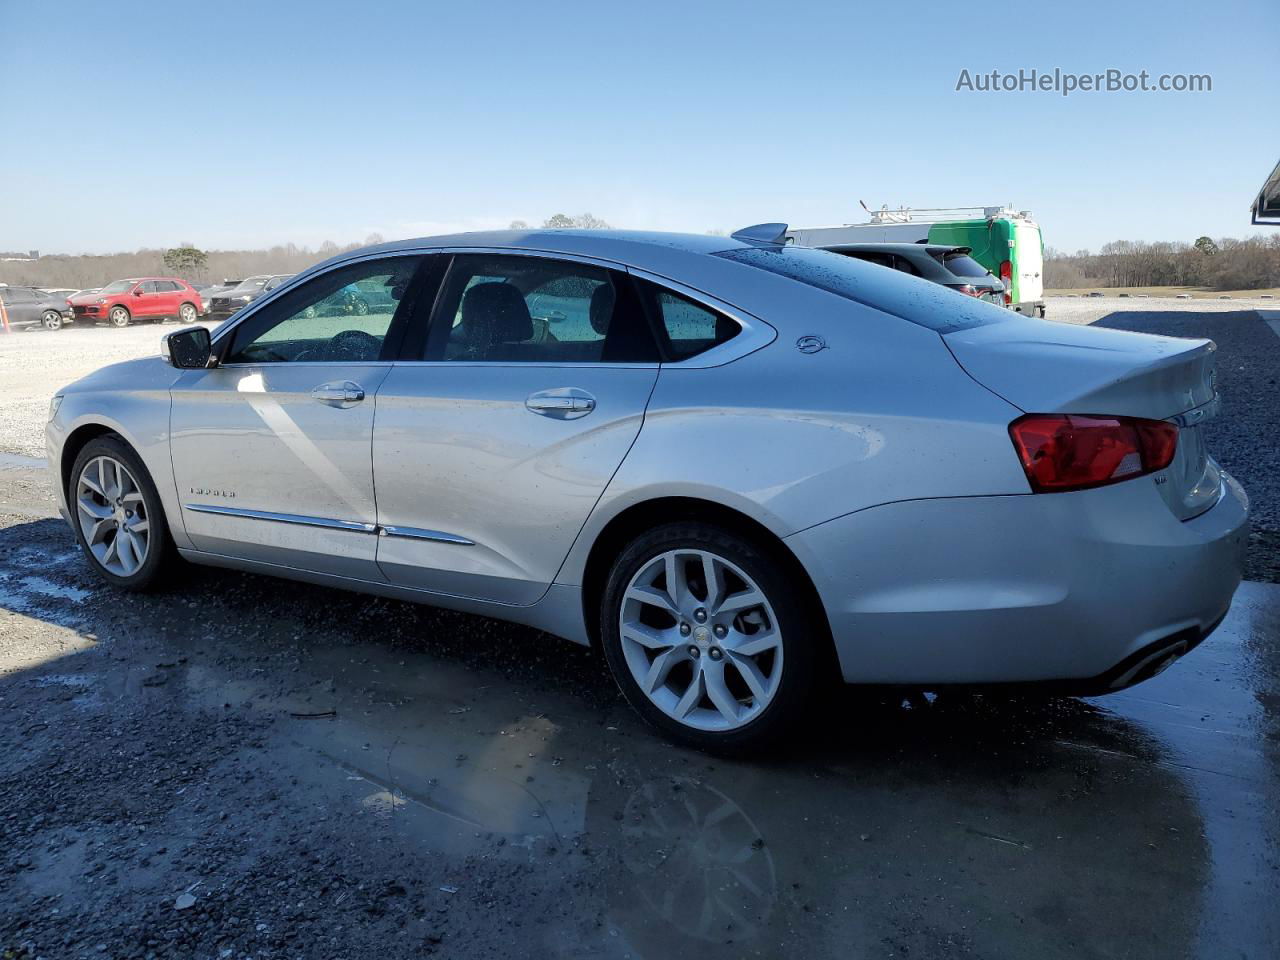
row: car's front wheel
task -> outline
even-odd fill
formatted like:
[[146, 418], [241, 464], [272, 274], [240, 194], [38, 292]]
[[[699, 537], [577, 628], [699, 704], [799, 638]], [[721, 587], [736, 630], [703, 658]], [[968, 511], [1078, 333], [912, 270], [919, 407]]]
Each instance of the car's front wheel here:
[[62, 328], [63, 322], [63, 317], [61, 313], [56, 310], [48, 310], [43, 313], [42, 318], [42, 325], [47, 329], [51, 331], [56, 331]]
[[108, 312], [108, 319], [111, 324], [116, 327], [121, 328], [125, 327], [129, 324], [131, 317], [129, 310], [122, 306], [115, 306]]
[[101, 576], [115, 586], [137, 591], [152, 589], [159, 584], [167, 568], [172, 565], [172, 543], [157, 490], [145, 466], [133, 450], [119, 438], [109, 435], [90, 440], [75, 459], [68, 487], [68, 502], [79, 544], [90, 563]]
[[194, 324], [198, 318], [198, 312], [195, 306], [190, 303], [184, 303], [180, 306], [179, 313], [179, 317], [180, 321], [186, 324]]
[[663, 525], [636, 539], [620, 554], [611, 571], [602, 607], [601, 639], [610, 668], [625, 697], [646, 719], [677, 740], [705, 749], [740, 750], [759, 746], [777, 738], [797, 719], [814, 687], [815, 652], [822, 637], [785, 567], [761, 545], [727, 530], [699, 521]]

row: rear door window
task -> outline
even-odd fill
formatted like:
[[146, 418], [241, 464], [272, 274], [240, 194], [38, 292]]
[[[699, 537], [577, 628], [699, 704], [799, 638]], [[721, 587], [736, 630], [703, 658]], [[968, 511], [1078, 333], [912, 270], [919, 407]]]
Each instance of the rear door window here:
[[433, 316], [424, 359], [436, 361], [569, 364], [578, 363], [649, 363], [658, 361], [657, 350], [638, 297], [627, 275], [591, 264], [540, 257], [509, 255], [461, 254], [453, 258]]

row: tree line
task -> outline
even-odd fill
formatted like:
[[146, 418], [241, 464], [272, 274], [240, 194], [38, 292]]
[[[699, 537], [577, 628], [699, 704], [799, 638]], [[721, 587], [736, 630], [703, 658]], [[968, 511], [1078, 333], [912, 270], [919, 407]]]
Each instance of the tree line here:
[[[0, 282], [22, 286], [84, 288], [99, 287], [118, 279], [142, 276], [176, 276], [193, 283], [218, 283], [224, 280], [264, 274], [294, 274], [339, 253], [384, 241], [382, 234], [372, 233], [360, 243], [339, 244], [328, 240], [315, 249], [290, 243], [252, 250], [202, 250], [185, 241], [172, 248], [152, 248], [102, 255], [46, 255], [35, 261], [19, 262], [0, 262]], [[608, 223], [589, 213], [572, 216], [559, 213], [543, 221], [542, 227], [608, 228]], [[523, 221], [512, 221], [511, 228], [528, 229], [529, 225]]]
[[1045, 251], [1045, 287], [1053, 289], [1073, 289], [1091, 287], [1189, 286], [1223, 290], [1261, 289], [1280, 286], [1280, 233], [1243, 239], [1225, 238], [1218, 241], [1204, 235], [1191, 243], [1173, 242], [1115, 241], [1103, 246], [1097, 254], [1082, 250], [1072, 254], [1050, 248]]

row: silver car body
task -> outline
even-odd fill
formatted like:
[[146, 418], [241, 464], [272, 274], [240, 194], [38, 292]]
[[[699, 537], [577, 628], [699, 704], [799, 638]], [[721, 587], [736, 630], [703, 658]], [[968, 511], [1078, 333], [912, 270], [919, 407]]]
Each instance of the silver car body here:
[[[662, 364], [525, 364], [403, 361], [255, 364], [177, 371], [158, 356], [110, 366], [66, 388], [46, 435], [65, 516], [67, 470], [83, 438], [109, 428], [140, 454], [157, 485], [179, 551], [187, 559], [488, 614], [588, 643], [599, 598], [586, 589], [611, 557], [592, 553], [617, 519], [675, 498], [734, 514], [772, 535], [802, 566], [821, 598], [846, 681], [918, 683], [1062, 680], [1101, 677], [1154, 642], [1183, 631], [1201, 637], [1224, 615], [1238, 581], [1248, 515], [1244, 492], [1202, 451], [1196, 421], [1213, 412], [1212, 344], [1069, 326], [1020, 317], [871, 265], [862, 302], [716, 254], [753, 247], [727, 238], [575, 230], [460, 235], [380, 245], [324, 262], [246, 308], [214, 332], [214, 342], [300, 283], [361, 258], [476, 251], [580, 260], [639, 275], [717, 309], [742, 326], [736, 337], [688, 360]], [[1185, 419], [1178, 461], [1164, 474], [1076, 492], [1033, 495], [1007, 429], [1025, 411], [1101, 412]], [[595, 398], [589, 417], [536, 416], [525, 404], [533, 395]], [[905, 317], [992, 310], [948, 333]], [[318, 404], [312, 392], [357, 387], [363, 401]]]

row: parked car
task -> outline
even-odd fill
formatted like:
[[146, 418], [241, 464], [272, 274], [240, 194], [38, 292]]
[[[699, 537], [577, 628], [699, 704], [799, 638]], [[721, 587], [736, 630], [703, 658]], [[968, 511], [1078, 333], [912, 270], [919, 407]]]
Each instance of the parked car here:
[[48, 293], [40, 289], [24, 286], [0, 285], [0, 301], [4, 304], [5, 314], [10, 326], [15, 328], [39, 325], [54, 331], [61, 329], [69, 306], [67, 299], [63, 296]]
[[791, 230], [789, 236], [796, 245], [826, 247], [837, 244], [864, 242], [886, 243], [893, 242], [963, 245], [971, 248], [973, 258], [1001, 279], [1005, 287], [1005, 305], [1020, 313], [1043, 318], [1046, 310], [1043, 285], [1044, 245], [1041, 229], [1028, 211], [1000, 205], [977, 207], [890, 210], [886, 207], [872, 212], [868, 223]]
[[970, 256], [971, 249], [967, 247], [931, 244], [891, 243], [854, 243], [828, 246], [823, 249], [901, 271], [925, 279], [963, 294], [1003, 306], [1004, 302], [1005, 284]]
[[228, 293], [244, 281], [237, 279], [226, 279], [220, 283], [203, 285], [197, 288], [201, 296], [201, 313], [206, 316], [211, 310], [213, 298]]
[[353, 283], [346, 286], [324, 301], [307, 308], [306, 317], [345, 315], [365, 316], [373, 310], [394, 310], [394, 303], [386, 290], [372, 289], [366, 284]]
[[160, 320], [177, 319], [187, 323], [194, 323], [200, 315], [200, 298], [198, 292], [185, 281], [175, 277], [133, 278], [116, 281], [102, 288], [97, 293], [73, 297], [71, 303], [77, 320], [95, 321], [105, 319], [113, 326], [124, 327], [136, 319]]
[[[1204, 424], [1216, 411], [1213, 343], [1169, 338], [1036, 320], [831, 251], [783, 245], [784, 225], [771, 223], [723, 237], [566, 230], [477, 233], [387, 244], [328, 260], [254, 303], [212, 333], [201, 325], [166, 335], [161, 356], [112, 365], [65, 388], [54, 398], [46, 434], [58, 502], [88, 562], [109, 584], [138, 591], [158, 585], [175, 557], [491, 615], [599, 646], [623, 693], [641, 714], [672, 737], [704, 747], [741, 750], [795, 727], [824, 679], [895, 685], [1042, 683], [1052, 690], [1102, 694], [1149, 678], [1204, 639], [1225, 615], [1239, 581], [1248, 532], [1246, 495], [1206, 452]], [[361, 316], [307, 315], [352, 284], [386, 293], [386, 304]], [[536, 324], [529, 304], [546, 296], [587, 323]]]
[[292, 275], [259, 275], [246, 278], [232, 289], [212, 296], [207, 313], [209, 318], [216, 322], [222, 322], [253, 301], [272, 291], [291, 278]]
[[73, 288], [39, 288], [42, 292], [60, 297], [67, 298], [79, 291]]

